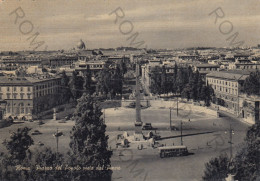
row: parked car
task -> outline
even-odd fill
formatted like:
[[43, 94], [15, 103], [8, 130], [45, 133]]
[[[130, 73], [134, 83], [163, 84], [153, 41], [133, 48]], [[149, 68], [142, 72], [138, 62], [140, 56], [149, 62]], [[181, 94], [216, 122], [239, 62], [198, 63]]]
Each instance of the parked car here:
[[69, 120], [74, 116], [71, 114], [68, 115], [64, 118], [67, 120]]
[[142, 130], [153, 130], [153, 128], [151, 124], [152, 123], [145, 123], [142, 128]]
[[35, 130], [32, 134], [33, 135], [38, 135], [42, 134], [39, 130]]
[[44, 145], [40, 140], [38, 143], [39, 146], [43, 146]]
[[41, 120], [39, 120], [38, 125], [41, 125], [45, 123]]
[[66, 123], [66, 120], [62, 119], [63, 120], [58, 121], [58, 123]]
[[142, 126], [142, 122], [139, 122], [135, 121], [135, 126]]

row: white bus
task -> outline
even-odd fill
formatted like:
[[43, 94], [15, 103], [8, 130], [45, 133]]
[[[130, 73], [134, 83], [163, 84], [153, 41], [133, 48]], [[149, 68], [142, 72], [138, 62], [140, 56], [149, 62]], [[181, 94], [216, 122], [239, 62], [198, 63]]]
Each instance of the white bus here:
[[188, 155], [188, 151], [186, 146], [167, 146], [163, 147], [159, 147], [158, 150], [159, 148], [159, 153], [161, 158], [168, 157], [180, 156], [184, 156]]

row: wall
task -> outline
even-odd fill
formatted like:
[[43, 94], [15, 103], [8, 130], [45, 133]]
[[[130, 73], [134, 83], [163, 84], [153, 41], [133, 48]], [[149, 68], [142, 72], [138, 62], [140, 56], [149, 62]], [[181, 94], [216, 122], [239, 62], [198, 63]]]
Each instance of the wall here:
[[[130, 105], [131, 103], [135, 103], [135, 100], [122, 100], [121, 103], [121, 107], [126, 107]], [[150, 101], [148, 100], [140, 100], [141, 107], [142, 106], [146, 107], [150, 106]]]

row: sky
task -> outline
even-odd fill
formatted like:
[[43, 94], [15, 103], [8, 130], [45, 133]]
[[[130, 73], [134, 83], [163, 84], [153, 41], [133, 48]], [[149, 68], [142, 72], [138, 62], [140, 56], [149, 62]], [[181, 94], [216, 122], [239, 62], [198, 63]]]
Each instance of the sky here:
[[[260, 43], [260, 38], [259, 34], [260, 26], [260, 0], [254, 0], [187, 0], [183, 1], [179, 0], [4, 0], [0, 0], [0, 51], [7, 51], [30, 50], [35, 49], [36, 45], [32, 43], [35, 33], [39, 33], [34, 42], [43, 42], [45, 43], [36, 50], [68, 50], [76, 47], [78, 42], [82, 39], [85, 43], [87, 49], [104, 48], [113, 48], [123, 46], [138, 46], [137, 42], [144, 42], [138, 48], [167, 48], [172, 49], [202, 46], [219, 47], [228, 47], [232, 45], [232, 38], [235, 33], [239, 32], [234, 42], [244, 41], [243, 46], [254, 46]], [[215, 24], [216, 12], [220, 17]], [[116, 21], [116, 13], [120, 16]], [[133, 40], [136, 34], [139, 35]]]

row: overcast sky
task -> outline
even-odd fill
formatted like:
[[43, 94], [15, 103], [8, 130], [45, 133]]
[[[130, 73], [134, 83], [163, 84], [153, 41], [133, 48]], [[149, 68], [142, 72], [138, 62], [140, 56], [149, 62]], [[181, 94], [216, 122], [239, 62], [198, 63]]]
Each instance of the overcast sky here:
[[[194, 0], [177, 1], [173, 0], [33, 0], [0, 0], [0, 51], [13, 50], [30, 50], [34, 46], [30, 46], [30, 40], [26, 40], [38, 31], [40, 33], [36, 41], [46, 41], [44, 45], [38, 48], [39, 50], [44, 49], [45, 45], [48, 45], [48, 50], [66, 49], [74, 48], [81, 38], [86, 44], [86, 48], [105, 48], [123, 46], [130, 46], [130, 40], [126, 39], [138, 31], [137, 42], [144, 41], [147, 48], [178, 48], [200, 46], [210, 46], [223, 47], [230, 46], [230, 40], [225, 40], [236, 32], [240, 33], [235, 41], [244, 41], [245, 45], [252, 46], [260, 43], [260, 4], [259, 0]], [[219, 7], [225, 12], [225, 17], [221, 19], [215, 24], [215, 14], [208, 15], [213, 11]], [[124, 18], [119, 19], [115, 25], [115, 14], [108, 15], [119, 7], [122, 9], [125, 15]], [[17, 19], [17, 23], [15, 23], [16, 14], [9, 14], [20, 6], [25, 14], [24, 18]], [[225, 36], [219, 31], [228, 32]], [[32, 23], [34, 27], [31, 33], [30, 31]], [[229, 32], [231, 25], [232, 22], [233, 30]], [[19, 9], [16, 13], [22, 13]], [[117, 11], [121, 16], [121, 11]], [[219, 25], [224, 22], [221, 27]], [[220, 9], [218, 12], [221, 15]]]

